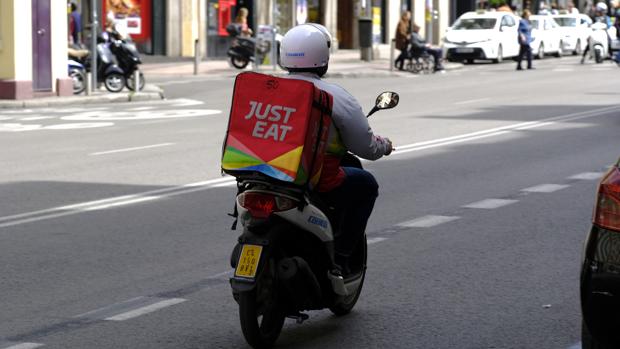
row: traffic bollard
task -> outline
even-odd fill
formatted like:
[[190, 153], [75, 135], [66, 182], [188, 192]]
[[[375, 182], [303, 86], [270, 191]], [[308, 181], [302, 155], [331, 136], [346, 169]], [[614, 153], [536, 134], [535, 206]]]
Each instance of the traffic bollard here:
[[140, 90], [140, 72], [137, 68], [134, 72], [134, 90], [135, 92], [139, 92]]
[[93, 92], [94, 90], [95, 89], [91, 90], [92, 80], [92, 74], [91, 72], [87, 72], [86, 74], [86, 78], [84, 83], [86, 84], [86, 90], [85, 88], [86, 94], [86, 96], [90, 96]]
[[194, 50], [195, 54], [194, 65], [194, 75], [198, 75], [198, 70], [200, 57], [199, 48], [199, 41], [200, 40], [196, 39], [194, 45], [195, 43]]

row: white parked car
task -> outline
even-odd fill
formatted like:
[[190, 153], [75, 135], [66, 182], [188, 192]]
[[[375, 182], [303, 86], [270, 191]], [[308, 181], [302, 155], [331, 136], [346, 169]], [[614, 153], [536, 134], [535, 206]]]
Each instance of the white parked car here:
[[588, 44], [587, 40], [591, 33], [590, 25], [593, 23], [590, 17], [584, 14], [561, 14], [552, 16], [559, 27], [560, 34], [562, 38], [563, 47], [562, 48], [564, 52], [571, 52], [576, 55], [581, 54]]
[[554, 53], [557, 57], [561, 57], [563, 53], [563, 38], [562, 38], [559, 25], [555, 21], [551, 15], [531, 15], [530, 20], [532, 27], [532, 41], [530, 45], [532, 49], [532, 54], [541, 60], [546, 54]]
[[476, 59], [491, 60], [495, 62], [501, 62], [504, 58], [517, 56], [519, 52], [518, 35], [518, 28], [519, 18], [511, 13], [505, 12], [495, 12], [479, 11], [477, 12], [468, 12], [459, 17], [452, 27], [448, 31], [444, 39], [444, 47], [448, 61], [463, 61], [471, 63]]

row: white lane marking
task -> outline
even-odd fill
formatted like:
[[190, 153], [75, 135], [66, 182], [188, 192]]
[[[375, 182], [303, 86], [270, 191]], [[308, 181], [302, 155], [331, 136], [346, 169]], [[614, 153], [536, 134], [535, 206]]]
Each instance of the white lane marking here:
[[553, 69], [552, 71], [557, 72], [570, 72], [574, 71], [574, 68], [555, 68], [557, 69]]
[[568, 348], [569, 349], [582, 349], [582, 343], [580, 342], [577, 343]]
[[568, 179], [585, 180], [597, 180], [601, 178], [604, 174], [605, 173], [599, 172], [585, 172], [569, 177], [568, 178]]
[[[575, 120], [599, 116], [611, 111], [620, 110], [619, 106], [612, 106], [588, 111], [553, 117], [543, 119], [538, 121], [526, 122], [464, 134], [427, 141], [403, 145], [396, 145], [396, 149], [391, 156], [438, 147], [481, 139], [506, 134], [511, 132], [525, 130], [549, 125], [553, 123]], [[388, 160], [392, 157], [387, 157]]]
[[564, 189], [570, 187], [570, 185], [550, 184], [543, 184], [541, 185], [535, 186], [523, 189], [521, 191], [527, 192], [538, 193], [550, 193]]
[[120, 201], [107, 204], [96, 206], [87, 207], [81, 210], [85, 211], [89, 211], [106, 209], [120, 206], [133, 204], [159, 199], [162, 197], [160, 196], [146, 196], [144, 197], [140, 197], [133, 199], [124, 201]]
[[30, 121], [43, 120], [56, 118], [57, 117], [47, 116], [37, 116], [33, 117], [26, 117], [18, 119], [21, 121]]
[[61, 120], [70, 121], [122, 121], [149, 120], [164, 119], [183, 118], [207, 116], [221, 114], [222, 110], [198, 109], [162, 109], [164, 110], [150, 111], [137, 111], [133, 112], [127, 111], [119, 111], [102, 113], [98, 112], [85, 112], [61, 117]]
[[38, 348], [44, 346], [44, 344], [36, 343], [21, 343], [13, 345], [12, 345], [5, 347], [0, 347], [0, 349], [31, 349]]
[[113, 316], [105, 318], [104, 320], [113, 321], [123, 321], [137, 317], [143, 315], [154, 312], [161, 309], [174, 305], [187, 301], [186, 299], [178, 298], [171, 298], [155, 303], [132, 310]]
[[126, 195], [97, 200], [56, 207], [7, 216], [0, 217], [0, 228], [8, 227], [42, 220], [56, 218], [80, 213], [88, 210], [89, 207], [98, 206], [131, 200], [158, 195], [158, 198], [162, 198], [209, 189], [218, 184], [225, 183], [236, 183], [236, 179], [231, 177], [225, 177], [216, 179], [167, 188], [158, 189], [130, 195]]
[[134, 111], [139, 111], [152, 110], [156, 108], [152, 106], [144, 106], [146, 107], [141, 107], [131, 108], [127, 110]]
[[490, 99], [491, 98], [478, 98], [480, 99], [475, 99], [462, 101], [453, 103], [455, 105], [461, 105], [474, 103], [486, 101]]
[[89, 154], [89, 155], [94, 156], [110, 154], [140, 150], [155, 148], [173, 145], [176, 143], [161, 143], [159, 144], [150, 145], [144, 146], [136, 147], [120, 149], [107, 151], [97, 152]]
[[517, 203], [519, 200], [497, 199], [487, 199], [480, 201], [461, 206], [466, 208], [485, 209], [494, 209], [506, 206], [512, 204]]
[[461, 217], [455, 216], [428, 215], [413, 220], [404, 222], [397, 224], [397, 226], [402, 227], [411, 228], [415, 227], [420, 228], [428, 228], [432, 227], [459, 219]]
[[378, 243], [387, 240], [387, 238], [379, 237], [374, 237], [376, 238], [371, 238], [367, 240], [367, 243], [368, 245]]
[[200, 105], [204, 104], [204, 102], [197, 100], [190, 99], [184, 98], [181, 98], [177, 99], [171, 100], [173, 106], [179, 107], [186, 106], [193, 106]]
[[4, 116], [0, 115], [0, 121], [5, 121], [14, 119], [14, 117], [6, 116]]

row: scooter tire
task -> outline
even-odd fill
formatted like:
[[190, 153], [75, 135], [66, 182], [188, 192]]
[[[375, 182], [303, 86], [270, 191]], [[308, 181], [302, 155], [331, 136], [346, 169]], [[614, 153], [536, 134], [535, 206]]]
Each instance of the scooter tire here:
[[72, 68], [69, 72], [69, 77], [71, 77], [73, 81], [73, 94], [80, 94], [85, 91], [86, 87], [86, 76], [85, 72], [81, 70], [76, 68]]
[[231, 57], [230, 59], [231, 63], [234, 67], [238, 69], [242, 69], [246, 68], [249, 63], [249, 60], [247, 59], [242, 58], [238, 57]]
[[600, 64], [601, 63], [603, 62], [603, 56], [600, 50], [595, 49], [594, 52], [594, 54], [595, 62]]
[[120, 92], [125, 87], [126, 81], [125, 77], [122, 74], [118, 73], [112, 73], [104, 77], [104, 83], [105, 87], [109, 92], [116, 93]]
[[[262, 296], [266, 293], [272, 295], [276, 292], [274, 289], [266, 290], [262, 287], [269, 287], [264, 284], [258, 284], [262, 281], [260, 279], [256, 286], [251, 291], [240, 292], [238, 296], [239, 310], [239, 315], [242, 332], [248, 344], [256, 349], [271, 348], [279, 336], [283, 326], [285, 318], [284, 312], [280, 310], [277, 301], [277, 297], [274, 297], [272, 306], [267, 314], [259, 314], [258, 295]], [[263, 316], [260, 320], [258, 316]], [[266, 267], [265, 272], [269, 271]], [[265, 309], [264, 304], [261, 308]]]
[[361, 271], [361, 279], [360, 284], [356, 291], [352, 294], [348, 296], [344, 297], [329, 308], [332, 313], [337, 316], [343, 316], [349, 314], [356, 304], [358, 300], [362, 290], [365, 278], [366, 271], [367, 251], [367, 243], [366, 236], [364, 235], [361, 248], [363, 248], [362, 252], [363, 264]]
[[[135, 91], [134, 84], [134, 76], [135, 72], [134, 71], [126, 80], [125, 85], [129, 90], [134, 91]], [[140, 70], [139, 77], [139, 90], [141, 91], [143, 90], [145, 85], [145, 80], [144, 75]]]

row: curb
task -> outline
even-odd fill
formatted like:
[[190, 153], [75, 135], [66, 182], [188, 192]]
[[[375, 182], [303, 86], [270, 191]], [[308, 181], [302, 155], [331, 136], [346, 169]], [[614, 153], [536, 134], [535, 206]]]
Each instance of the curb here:
[[[357, 69], [339, 69], [339, 67], [331, 67], [329, 72], [325, 76], [325, 78], [374, 78], [397, 77], [406, 78], [418, 75], [410, 72], [394, 70], [392, 71], [386, 68], [382, 68], [390, 64], [386, 62], [385, 65], [381, 65], [375, 64], [375, 66], [364, 67]], [[222, 69], [201, 73], [197, 75], [177, 75], [176, 78], [193, 77], [197, 76], [214, 78], [215, 79], [234, 79], [237, 74], [254, 70], [248, 69], [238, 70]], [[283, 76], [288, 75], [288, 72], [279, 69], [275, 71], [268, 69], [262, 69], [257, 72], [277, 76]], [[465, 66], [460, 63], [448, 63], [444, 65], [445, 72], [461, 69]], [[169, 74], [158, 75], [156, 69], [149, 73], [160, 77], [171, 78]]]
[[68, 105], [76, 105], [106, 103], [133, 102], [155, 100], [160, 100], [165, 98], [164, 91], [158, 85], [147, 84], [142, 91], [138, 92], [105, 93], [88, 96], [49, 97], [35, 99], [21, 100], [0, 100], [0, 109], [32, 108], [49, 107]]

